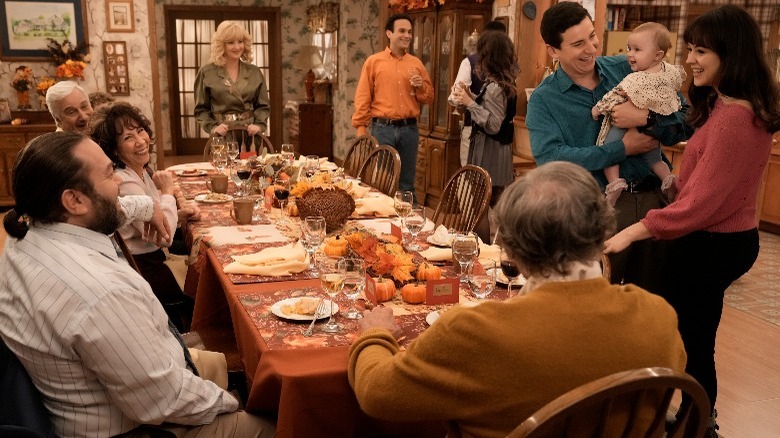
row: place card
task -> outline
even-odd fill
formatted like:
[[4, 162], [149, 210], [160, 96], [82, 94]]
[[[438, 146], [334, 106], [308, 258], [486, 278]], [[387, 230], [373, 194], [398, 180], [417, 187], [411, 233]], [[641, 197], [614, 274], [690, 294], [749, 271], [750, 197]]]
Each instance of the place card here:
[[379, 303], [376, 298], [376, 281], [370, 275], [366, 274], [366, 282], [364, 290], [364, 294], [367, 301], [368, 301], [375, 306]]
[[396, 223], [391, 222], [390, 225], [390, 234], [394, 236], [399, 239], [398, 242], [403, 242], [403, 234], [401, 228], [396, 225], [394, 224]]
[[447, 304], [459, 303], [459, 278], [444, 278], [436, 280], [428, 280], [426, 283], [426, 305]]

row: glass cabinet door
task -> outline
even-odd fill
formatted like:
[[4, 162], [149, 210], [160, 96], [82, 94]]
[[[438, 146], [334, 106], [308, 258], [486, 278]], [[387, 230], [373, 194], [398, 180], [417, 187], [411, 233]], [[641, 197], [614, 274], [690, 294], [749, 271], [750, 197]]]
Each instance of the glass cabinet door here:
[[[433, 66], [433, 56], [435, 16], [435, 11], [429, 12], [410, 14], [413, 20], [413, 38], [412, 42], [411, 53], [421, 59], [431, 79], [434, 80], [435, 74]], [[429, 130], [430, 118], [430, 105], [423, 105], [419, 119], [419, 126]]]
[[451, 112], [449, 108], [448, 98], [454, 76], [451, 74], [452, 68], [455, 42], [454, 23], [454, 14], [450, 13], [444, 14], [440, 14], [437, 29], [438, 45], [437, 50], [438, 61], [434, 89], [435, 96], [434, 103], [436, 107], [436, 118], [435, 123], [437, 127], [441, 127], [446, 130], [448, 126], [448, 118]]

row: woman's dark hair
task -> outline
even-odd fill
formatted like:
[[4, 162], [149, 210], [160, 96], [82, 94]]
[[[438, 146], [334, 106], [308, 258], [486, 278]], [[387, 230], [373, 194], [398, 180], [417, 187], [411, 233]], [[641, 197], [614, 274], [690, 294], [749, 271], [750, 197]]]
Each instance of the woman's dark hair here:
[[68, 132], [54, 132], [43, 134], [31, 140], [17, 156], [13, 170], [12, 188], [16, 204], [4, 217], [3, 224], [9, 235], [18, 239], [24, 238], [28, 229], [26, 218], [33, 223], [48, 223], [63, 222], [67, 219], [66, 212], [61, 202], [62, 193], [69, 189], [79, 190], [89, 196], [93, 194], [94, 190], [82, 162], [73, 156], [73, 149], [88, 138], [80, 133]]
[[[758, 26], [753, 18], [743, 8], [732, 5], [726, 5], [711, 10], [692, 21], [686, 28], [684, 34], [684, 41], [688, 44], [706, 48], [715, 52], [720, 57], [720, 68], [715, 77], [717, 90], [724, 95], [750, 102], [757, 120], [762, 122], [767, 131], [774, 132], [780, 130], [780, 97], [776, 83], [762, 51], [762, 37]], [[699, 127], [707, 121], [717, 99], [717, 92], [713, 86], [704, 86], [698, 87], [692, 84], [689, 91], [691, 109], [688, 114], [688, 122], [695, 127]]]
[[479, 57], [479, 63], [476, 69], [478, 75], [484, 79], [490, 79], [500, 85], [505, 95], [509, 97], [516, 95], [517, 91], [515, 80], [520, 70], [514, 46], [507, 34], [503, 32], [493, 30], [484, 32], [479, 38], [477, 45], [477, 53]]
[[133, 128], [142, 127], [153, 141], [154, 135], [151, 126], [151, 122], [141, 113], [140, 109], [126, 102], [116, 102], [109, 106], [98, 109], [91, 118], [88, 131], [93, 140], [102, 148], [104, 152], [118, 168], [126, 168], [126, 163], [122, 162], [118, 154], [118, 143], [117, 138], [125, 128]]
[[579, 24], [586, 18], [591, 18], [588, 12], [583, 6], [576, 2], [564, 1], [556, 4], [549, 8], [543, 15], [540, 30], [541, 35], [545, 43], [557, 49], [561, 49], [562, 35], [568, 29]]

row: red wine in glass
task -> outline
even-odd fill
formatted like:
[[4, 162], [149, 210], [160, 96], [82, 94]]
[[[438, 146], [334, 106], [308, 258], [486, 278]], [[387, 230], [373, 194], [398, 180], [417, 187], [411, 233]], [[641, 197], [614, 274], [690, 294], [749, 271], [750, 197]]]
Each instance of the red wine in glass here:
[[500, 264], [502, 271], [506, 277], [507, 277], [511, 280], [518, 277], [520, 274], [519, 268], [515, 262], [504, 260], [500, 262]]
[[286, 200], [289, 196], [289, 189], [276, 187], [274, 190], [274, 194], [277, 199], [281, 201]]
[[249, 179], [251, 175], [251, 169], [241, 169], [237, 171], [237, 176], [243, 181], [245, 181]]

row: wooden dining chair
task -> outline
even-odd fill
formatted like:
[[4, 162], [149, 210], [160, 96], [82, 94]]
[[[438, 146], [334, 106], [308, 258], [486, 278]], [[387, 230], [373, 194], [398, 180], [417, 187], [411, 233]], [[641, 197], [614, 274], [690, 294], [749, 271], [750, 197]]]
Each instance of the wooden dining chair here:
[[[624, 371], [604, 377], [576, 388], [562, 395], [541, 408], [509, 434], [507, 438], [533, 438], [570, 436], [587, 437], [615, 436], [630, 437], [667, 437], [672, 438], [687, 437], [696, 438], [702, 436], [708, 422], [710, 407], [706, 393], [699, 383], [689, 375], [660, 367]], [[691, 403], [684, 403], [672, 424], [666, 424], [667, 413], [673, 396], [678, 390], [692, 399]]]
[[[235, 141], [239, 144], [239, 153], [250, 150], [253, 138], [247, 134], [247, 126], [231, 126], [224, 137], [226, 142]], [[274, 153], [273, 146], [268, 138], [262, 134], [260, 143], [255, 140], [255, 144], [254, 149], [256, 153], [259, 149], [258, 155], [262, 152], [262, 148], [266, 147], [269, 153]], [[211, 161], [211, 144], [214, 136], [212, 135], [207, 141], [204, 147], [203, 154], [203, 161]]]
[[363, 182], [392, 197], [398, 189], [401, 165], [400, 157], [396, 149], [387, 145], [382, 145], [371, 151], [358, 171], [358, 176]]
[[259, 135], [260, 141], [255, 140], [254, 152], [260, 157], [263, 153], [263, 148], [267, 153], [271, 154], [275, 153], [275, 149], [269, 138], [264, 134]]
[[490, 176], [485, 169], [472, 165], [465, 165], [455, 172], [448, 181], [441, 196], [440, 201], [435, 210], [432, 220], [436, 226], [443, 225], [447, 228], [459, 232], [471, 232], [487, 211], [492, 191], [492, 182]]
[[357, 178], [361, 166], [370, 153], [379, 146], [378, 142], [374, 136], [367, 134], [355, 138], [347, 152], [343, 163], [343, 167], [346, 174]]

